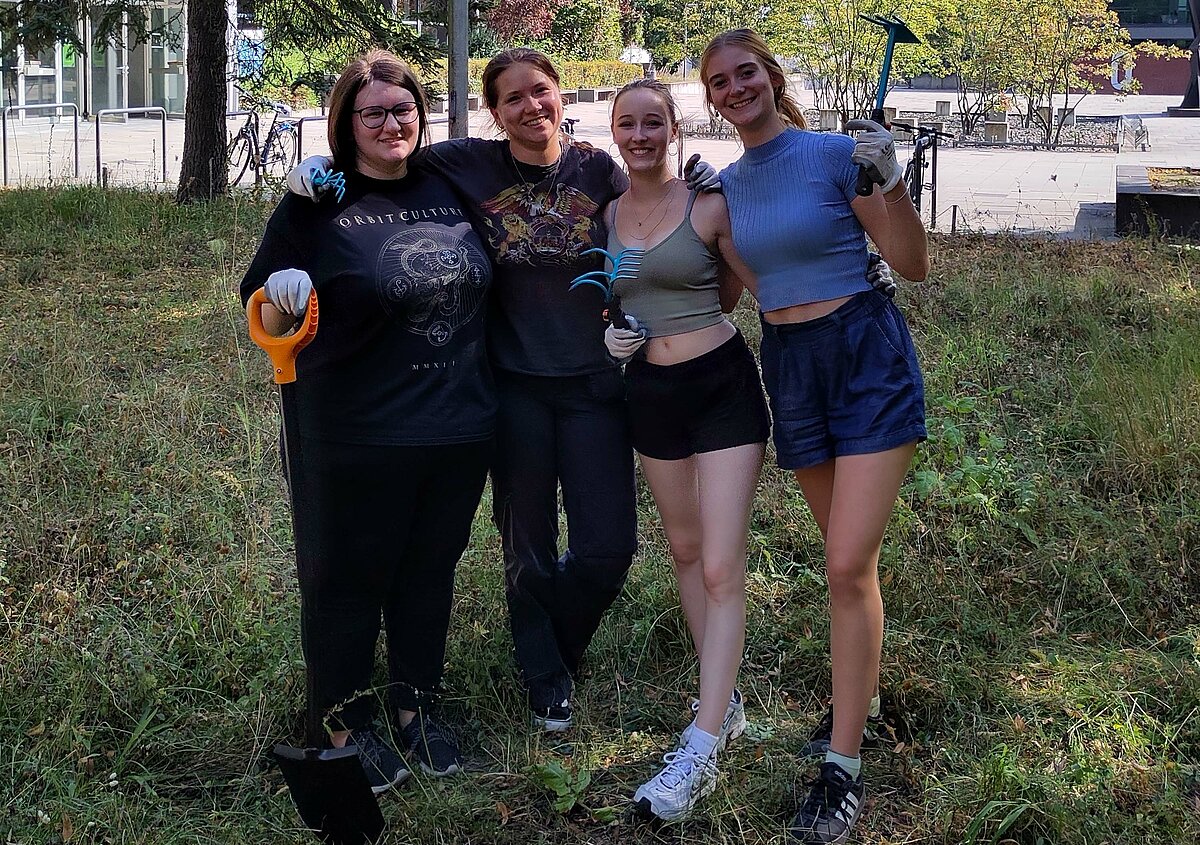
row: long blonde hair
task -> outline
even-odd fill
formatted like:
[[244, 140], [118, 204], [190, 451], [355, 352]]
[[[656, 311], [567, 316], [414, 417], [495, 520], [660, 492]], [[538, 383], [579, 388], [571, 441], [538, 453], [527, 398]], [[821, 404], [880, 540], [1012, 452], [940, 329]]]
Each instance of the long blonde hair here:
[[774, 105], [784, 122], [798, 129], [807, 129], [807, 124], [802, 109], [787, 88], [786, 75], [767, 44], [753, 29], [740, 28], [726, 31], [714, 37], [705, 48], [700, 61], [700, 75], [705, 87], [705, 101], [710, 113], [715, 114], [708, 83], [708, 65], [716, 51], [726, 46], [739, 48], [751, 53], [764, 67], [772, 84]]

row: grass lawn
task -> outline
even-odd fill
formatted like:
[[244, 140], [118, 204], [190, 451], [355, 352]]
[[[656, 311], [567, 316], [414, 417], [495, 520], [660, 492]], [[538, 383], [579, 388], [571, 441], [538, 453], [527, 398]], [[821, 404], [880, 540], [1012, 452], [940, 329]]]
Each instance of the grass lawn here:
[[[936, 237], [932, 278], [899, 293], [925, 366], [930, 430], [897, 507], [880, 564], [888, 617], [881, 682], [897, 735], [865, 757], [869, 802], [854, 843], [1179, 843], [1200, 841], [1200, 405], [1200, 251], [1140, 240], [1090, 244], [996, 236]], [[264, 354], [249, 344], [235, 291], [270, 207], [243, 199], [180, 209], [159, 195], [77, 188], [0, 194], [0, 843], [291, 843], [301, 841], [292, 804], [266, 753], [274, 741], [299, 737], [303, 689], [288, 511], [278, 465], [276, 399]], [[812, 766], [794, 756], [829, 701], [826, 595], [818, 532], [793, 481], [770, 467], [762, 479], [750, 537], [748, 637], [741, 682], [752, 727], [722, 760], [720, 784], [700, 815], [682, 826], [651, 829], [623, 819], [629, 798], [685, 724], [697, 674], [650, 494], [641, 489], [641, 549], [626, 590], [597, 635], [578, 694], [578, 727], [565, 746], [529, 735], [511, 658], [497, 536], [482, 508], [460, 574], [448, 659], [449, 709], [471, 758], [471, 774], [441, 783], [420, 777], [382, 803], [394, 843], [778, 843]], [[743, 303], [736, 320], [756, 339], [755, 314]]]

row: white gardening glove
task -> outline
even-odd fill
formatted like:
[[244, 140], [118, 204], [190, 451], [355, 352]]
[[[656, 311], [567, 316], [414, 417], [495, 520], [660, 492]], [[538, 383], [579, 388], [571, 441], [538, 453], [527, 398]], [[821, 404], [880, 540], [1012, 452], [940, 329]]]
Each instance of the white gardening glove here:
[[626, 314], [625, 316], [630, 328], [626, 329], [618, 328], [610, 323], [605, 331], [604, 339], [606, 348], [611, 356], [619, 362], [622, 362], [633, 356], [646, 340], [648, 334], [644, 328], [640, 328], [638, 322], [632, 315]]
[[319, 173], [329, 170], [332, 166], [332, 159], [320, 155], [306, 158], [290, 170], [286, 177], [286, 181], [289, 191], [295, 194], [311, 198], [315, 201], [320, 199], [324, 192], [324, 186], [317, 187], [313, 183], [313, 177]]
[[702, 161], [699, 152], [691, 156], [684, 166], [684, 176], [688, 189], [692, 191], [721, 193], [722, 189], [718, 173], [714, 167], [706, 162]]
[[272, 273], [268, 278], [263, 288], [265, 295], [274, 307], [285, 314], [300, 318], [306, 310], [312, 290], [311, 278], [307, 272], [299, 269], [290, 268]]
[[888, 296], [894, 296], [897, 289], [897, 283], [893, 275], [891, 267], [878, 253], [868, 252], [868, 262], [866, 274], [866, 280], [872, 287]]
[[886, 194], [898, 185], [902, 178], [903, 172], [897, 161], [893, 134], [878, 123], [870, 120], [857, 119], [846, 122], [845, 129], [858, 132], [851, 158], [853, 162], [864, 168], [872, 182], [881, 186], [882, 193]]

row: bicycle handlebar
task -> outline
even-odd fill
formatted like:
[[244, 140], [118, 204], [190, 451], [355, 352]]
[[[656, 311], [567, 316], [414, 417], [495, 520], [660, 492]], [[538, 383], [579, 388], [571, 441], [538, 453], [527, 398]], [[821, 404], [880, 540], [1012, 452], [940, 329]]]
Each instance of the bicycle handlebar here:
[[248, 91], [238, 84], [234, 83], [235, 89], [240, 93], [241, 97], [257, 110], [270, 110], [274, 111], [281, 116], [290, 116], [293, 111], [291, 107], [284, 103], [276, 101], [272, 101]]
[[924, 138], [930, 138], [935, 137], [953, 140], [953, 136], [948, 133], [938, 130], [923, 126], [915, 126], [908, 124], [894, 122], [890, 125], [894, 129], [901, 129]]

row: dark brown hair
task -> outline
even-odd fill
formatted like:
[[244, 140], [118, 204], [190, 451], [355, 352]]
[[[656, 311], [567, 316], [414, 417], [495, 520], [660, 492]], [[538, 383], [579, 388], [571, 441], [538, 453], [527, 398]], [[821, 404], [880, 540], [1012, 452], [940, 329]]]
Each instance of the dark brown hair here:
[[771, 82], [774, 93], [774, 105], [784, 122], [802, 130], [808, 127], [801, 107], [788, 90], [785, 74], [768, 45], [753, 29], [741, 28], [727, 31], [716, 36], [709, 42], [702, 55], [700, 65], [700, 75], [705, 87], [705, 101], [710, 113], [715, 113], [709, 89], [707, 68], [712, 56], [717, 50], [728, 46], [742, 49], [752, 54], [763, 65]]
[[344, 170], [355, 167], [357, 159], [357, 144], [354, 138], [354, 122], [357, 118], [353, 110], [358, 93], [366, 86], [374, 81], [395, 85], [408, 91], [413, 95], [418, 111], [418, 138], [410, 158], [420, 150], [423, 142], [428, 143], [427, 106], [423, 87], [407, 63], [391, 52], [380, 49], [372, 49], [349, 63], [336, 82], [330, 94], [327, 128], [328, 143], [337, 167]]

